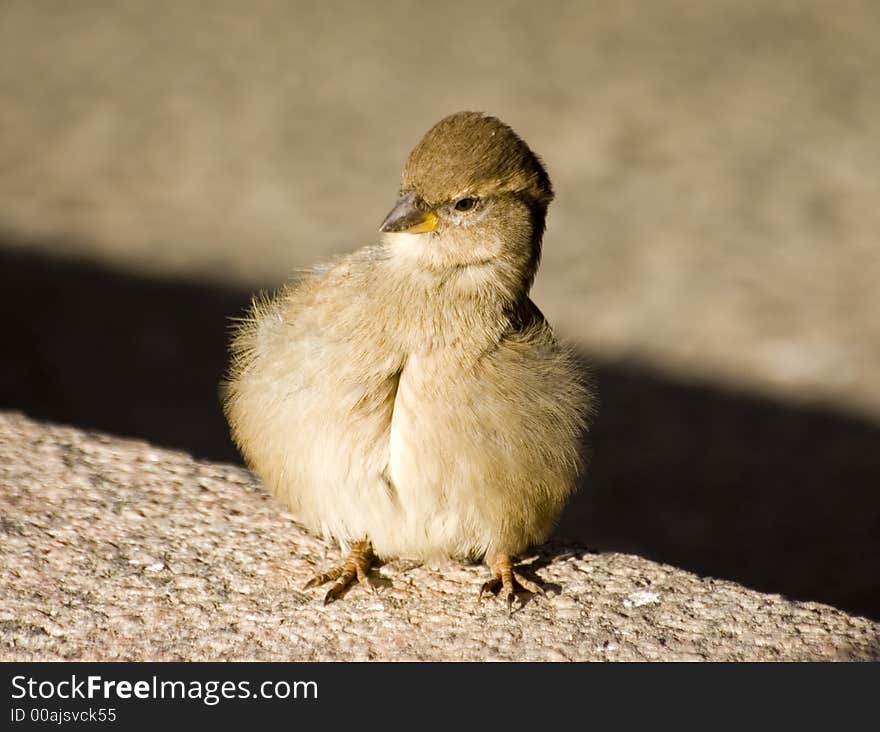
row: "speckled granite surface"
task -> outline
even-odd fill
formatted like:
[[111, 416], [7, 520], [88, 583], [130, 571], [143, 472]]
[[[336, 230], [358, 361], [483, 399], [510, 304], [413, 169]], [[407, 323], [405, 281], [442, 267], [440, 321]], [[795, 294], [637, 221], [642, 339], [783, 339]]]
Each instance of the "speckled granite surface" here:
[[880, 625], [819, 604], [794, 602], [623, 554], [592, 554], [580, 546], [551, 542], [526, 559], [526, 571], [544, 584], [548, 596], [529, 602], [509, 618], [500, 600], [475, 601], [486, 569], [455, 564], [429, 567], [401, 561], [388, 563], [372, 574], [375, 592], [356, 587], [341, 601], [323, 607], [320, 592], [299, 590], [310, 573], [336, 562], [337, 552], [301, 529], [248, 472], [233, 466], [193, 461], [189, 456], [136, 442], [34, 422], [15, 413], [0, 413], [0, 660], [827, 660], [872, 660], [880, 658]]

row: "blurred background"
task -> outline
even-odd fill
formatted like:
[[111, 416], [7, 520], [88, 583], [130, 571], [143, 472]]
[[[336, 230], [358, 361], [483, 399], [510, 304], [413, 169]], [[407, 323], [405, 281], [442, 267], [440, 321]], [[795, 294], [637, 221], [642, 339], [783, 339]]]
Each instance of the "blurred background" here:
[[533, 297], [562, 336], [576, 347], [595, 378], [602, 406], [590, 437], [592, 464], [581, 491], [563, 518], [558, 533], [604, 551], [629, 551], [699, 572], [880, 619], [880, 3], [851, 1], [476, 2], [51, 2], [0, 2], [0, 406], [38, 418], [145, 439], [214, 460], [237, 461], [216, 399], [230, 317], [238, 315], [256, 290], [279, 286], [294, 269], [370, 243], [393, 200], [405, 155], [434, 121], [461, 108], [488, 111], [512, 125], [545, 160], [557, 191]]

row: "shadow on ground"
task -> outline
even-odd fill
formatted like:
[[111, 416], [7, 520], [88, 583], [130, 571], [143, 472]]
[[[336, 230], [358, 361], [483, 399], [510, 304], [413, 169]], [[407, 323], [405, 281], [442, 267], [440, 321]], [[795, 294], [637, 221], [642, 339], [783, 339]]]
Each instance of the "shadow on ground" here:
[[[587, 356], [600, 392], [602, 409], [590, 436], [593, 459], [584, 487], [562, 518], [558, 534], [602, 550], [630, 551], [703, 574], [734, 580], [758, 589], [826, 603], [880, 620], [880, 545], [880, 426], [825, 408], [809, 408], [739, 393], [718, 386], [677, 381], [636, 363], [608, 363]], [[32, 417], [144, 439], [213, 460], [240, 461], [229, 439], [217, 398], [217, 383], [225, 367], [228, 320], [248, 304], [251, 292], [196, 282], [140, 277], [81, 262], [59, 260], [0, 245], [0, 309], [4, 328], [0, 366], [0, 408], [19, 410]]]

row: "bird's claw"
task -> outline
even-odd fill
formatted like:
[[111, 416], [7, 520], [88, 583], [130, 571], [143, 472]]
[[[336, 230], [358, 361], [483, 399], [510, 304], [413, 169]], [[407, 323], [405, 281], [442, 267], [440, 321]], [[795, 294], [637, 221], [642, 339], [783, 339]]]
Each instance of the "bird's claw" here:
[[367, 574], [373, 562], [374, 557], [371, 545], [367, 539], [354, 544], [351, 549], [343, 564], [328, 571], [314, 576], [304, 585], [303, 589], [309, 589], [332, 581], [337, 580], [324, 596], [323, 604], [326, 605], [343, 596], [349, 587], [355, 582], [365, 585], [370, 591], [374, 591]]
[[482, 585], [478, 597], [478, 603], [486, 592], [498, 593], [499, 589], [503, 589], [507, 601], [508, 615], [512, 615], [517, 586], [522, 590], [533, 595], [544, 595], [545, 593], [542, 587], [513, 570], [510, 556], [504, 555], [495, 558], [489, 564], [494, 576]]

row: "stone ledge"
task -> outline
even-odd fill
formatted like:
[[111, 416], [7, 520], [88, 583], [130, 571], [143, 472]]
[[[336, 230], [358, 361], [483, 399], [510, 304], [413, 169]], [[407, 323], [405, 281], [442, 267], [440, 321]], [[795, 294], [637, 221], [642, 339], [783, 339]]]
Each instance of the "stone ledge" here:
[[456, 564], [430, 567], [399, 561], [384, 565], [375, 576], [376, 593], [355, 587], [344, 600], [323, 607], [320, 592], [299, 590], [308, 575], [337, 561], [339, 553], [300, 528], [249, 472], [234, 466], [195, 461], [187, 455], [138, 442], [39, 423], [13, 413], [0, 413], [0, 556], [0, 660], [579, 660], [752, 660], [875, 660], [880, 658], [880, 625], [821, 604], [794, 602], [629, 555], [589, 553], [586, 548], [554, 542], [535, 551], [526, 570], [543, 582], [549, 595], [529, 602], [508, 619], [501, 600], [475, 601], [486, 569]]

